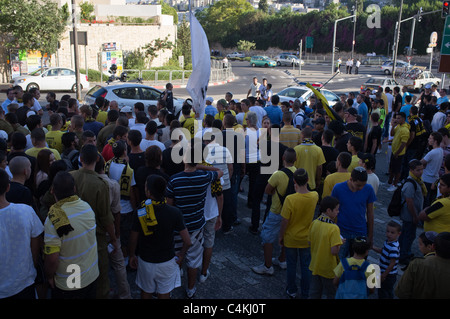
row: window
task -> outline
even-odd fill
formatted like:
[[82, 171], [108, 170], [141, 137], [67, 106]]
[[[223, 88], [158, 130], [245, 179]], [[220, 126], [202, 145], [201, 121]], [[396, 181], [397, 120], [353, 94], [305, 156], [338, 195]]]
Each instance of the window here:
[[160, 97], [161, 93], [157, 91], [153, 90], [149, 88], [141, 88], [142, 95], [142, 99], [145, 100], [158, 100]]
[[74, 76], [75, 74], [75, 72], [69, 69], [61, 69], [60, 72], [61, 76]]
[[56, 69], [52, 69], [48, 71], [46, 75], [47, 76], [58, 76], [58, 70]]
[[138, 88], [131, 87], [127, 87], [125, 88], [121, 88], [113, 90], [113, 93], [119, 97], [125, 99], [140, 99], [139, 91]]

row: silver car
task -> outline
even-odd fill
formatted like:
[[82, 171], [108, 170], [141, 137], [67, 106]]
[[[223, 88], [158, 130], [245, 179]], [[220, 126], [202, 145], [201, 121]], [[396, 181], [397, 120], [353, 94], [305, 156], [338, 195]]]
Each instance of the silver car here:
[[[138, 102], [142, 102], [146, 108], [150, 105], [157, 105], [157, 101], [163, 92], [153, 87], [135, 83], [122, 83], [124, 84], [102, 86], [98, 84], [88, 91], [84, 99], [85, 103], [90, 104], [94, 104], [97, 97], [102, 96], [109, 101], [116, 100], [120, 109], [125, 106], [129, 106], [133, 109], [134, 104]], [[174, 102], [175, 114], [178, 114], [181, 110], [184, 100], [173, 97]]]
[[299, 66], [301, 62], [301, 65], [304, 65], [304, 61], [302, 59], [300, 62], [300, 59], [294, 55], [288, 55], [280, 54], [279, 56], [275, 57], [278, 66], [294, 66], [292, 65]]
[[[32, 88], [36, 88], [42, 91], [69, 91], [76, 92], [76, 82], [75, 71], [69, 68], [55, 67], [51, 68], [45, 68], [36, 70], [27, 75], [19, 76], [14, 78], [9, 82], [13, 86], [19, 85], [24, 90], [28, 91]], [[86, 75], [80, 73], [80, 81], [81, 89], [88, 89], [90, 85]]]
[[[280, 98], [280, 103], [285, 101], [290, 102], [290, 101], [294, 102], [298, 98], [303, 98], [303, 100], [307, 102], [307, 105], [309, 105], [309, 98], [314, 95], [313, 91], [309, 88], [305, 86], [291, 86], [293, 87], [288, 87], [277, 93]], [[327, 99], [329, 106], [333, 106], [335, 104], [340, 101], [340, 97], [331, 91], [324, 89], [319, 89], [323, 96]]]
[[[383, 63], [383, 64], [380, 68], [384, 74], [389, 75], [392, 73], [393, 63], [395, 62], [391, 61], [387, 61]], [[408, 63], [404, 61], [398, 60], [396, 62], [396, 73], [402, 73], [407, 71], [408, 69]]]

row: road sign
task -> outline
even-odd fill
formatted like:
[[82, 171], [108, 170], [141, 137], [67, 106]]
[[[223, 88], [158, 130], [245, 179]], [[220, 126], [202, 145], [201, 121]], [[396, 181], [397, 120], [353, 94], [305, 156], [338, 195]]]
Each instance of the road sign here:
[[438, 71], [441, 73], [450, 73], [450, 16], [447, 16], [445, 22], [441, 47], [440, 56], [440, 62]]
[[438, 36], [437, 32], [432, 32], [430, 38], [430, 44], [434, 44], [434, 46], [437, 42]]

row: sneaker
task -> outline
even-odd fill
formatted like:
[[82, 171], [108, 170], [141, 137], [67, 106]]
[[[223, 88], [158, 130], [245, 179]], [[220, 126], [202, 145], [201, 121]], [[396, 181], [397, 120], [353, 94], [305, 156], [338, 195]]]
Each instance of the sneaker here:
[[272, 265], [270, 268], [269, 268], [264, 265], [266, 264], [262, 264], [258, 266], [256, 266], [251, 268], [253, 272], [258, 273], [256, 274], [267, 275], [273, 275], [274, 273], [274, 269]]
[[287, 269], [287, 265], [286, 261], [282, 262], [277, 258], [272, 258], [272, 261], [273, 265], [277, 265], [278, 266], [282, 269], [284, 270]]
[[192, 290], [187, 288], [186, 290], [186, 294], [188, 299], [193, 299], [195, 295], [196, 291], [196, 287], [195, 286]]
[[208, 271], [207, 269], [206, 275], [200, 274], [199, 282], [202, 283], [203, 283], [207, 280], [210, 275], [209, 269]]
[[289, 293], [288, 289], [287, 291], [286, 289], [286, 294], [288, 295], [289, 299], [295, 299], [296, 297], [296, 293]]
[[232, 225], [230, 228], [231, 229], [225, 230], [224, 229], [223, 234], [226, 235], [232, 233], [234, 229]]
[[392, 192], [396, 190], [397, 188], [397, 186], [395, 185], [391, 185], [387, 190], [387, 191]]

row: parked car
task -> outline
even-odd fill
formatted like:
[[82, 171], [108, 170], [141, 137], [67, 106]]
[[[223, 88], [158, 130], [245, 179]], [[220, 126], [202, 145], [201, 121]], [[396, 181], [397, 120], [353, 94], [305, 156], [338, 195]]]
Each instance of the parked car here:
[[[24, 90], [28, 91], [32, 88], [37, 88], [42, 91], [69, 91], [76, 92], [76, 80], [75, 71], [69, 68], [53, 67], [51, 68], [47, 68], [39, 69], [27, 75], [20, 76], [13, 78], [9, 83], [14, 86], [18, 85]], [[83, 74], [79, 75], [81, 89], [88, 89], [90, 85], [87, 76]]]
[[381, 55], [377, 55], [379, 56], [369, 56], [361, 62], [364, 65], [381, 65], [385, 62], [389, 60], [389, 58], [385, 56]]
[[[88, 91], [83, 100], [88, 104], [94, 104], [97, 97], [101, 96], [110, 101], [115, 100], [118, 104], [120, 109], [127, 105], [133, 108], [134, 104], [141, 101], [147, 108], [150, 105], [157, 105], [157, 100], [160, 98], [162, 91], [152, 87], [135, 83], [125, 83], [121, 84], [104, 86], [96, 85]], [[181, 99], [174, 98], [175, 116], [180, 112], [184, 101]]]
[[400, 84], [395, 80], [391, 78], [377, 77], [371, 77], [365, 82], [361, 85], [361, 91], [364, 91], [368, 89], [373, 90], [371, 91], [376, 90], [380, 87], [384, 88], [383, 89], [383, 91], [386, 87], [390, 87], [391, 89], [396, 86], [400, 86]]
[[276, 60], [278, 66], [291, 66], [296, 65], [294, 66], [304, 65], [304, 61], [302, 59], [300, 62], [300, 59], [294, 55], [288, 55], [280, 54], [273, 59]]
[[[396, 63], [396, 73], [403, 73], [407, 71], [409, 66], [409, 65], [407, 62], [399, 60], [397, 60]], [[384, 74], [388, 75], [392, 74], [393, 63], [395, 62], [391, 61], [387, 61], [383, 63], [383, 64], [380, 68]]]
[[245, 54], [242, 52], [236, 52], [238, 51], [234, 52], [229, 54], [227, 54], [227, 58], [245, 58]]
[[[277, 93], [280, 98], [280, 102], [288, 101], [286, 102], [294, 101], [298, 98], [303, 98], [309, 106], [309, 98], [314, 94], [312, 90], [306, 86], [300, 85], [302, 86], [294, 86], [288, 87]], [[319, 89], [320, 91], [328, 101], [329, 106], [333, 106], [335, 104], [340, 101], [339, 96], [333, 92], [326, 89]]]
[[275, 67], [277, 64], [275, 60], [273, 60], [266, 56], [252, 56], [250, 61], [250, 65], [253, 67], [259, 66], [260, 67]]

